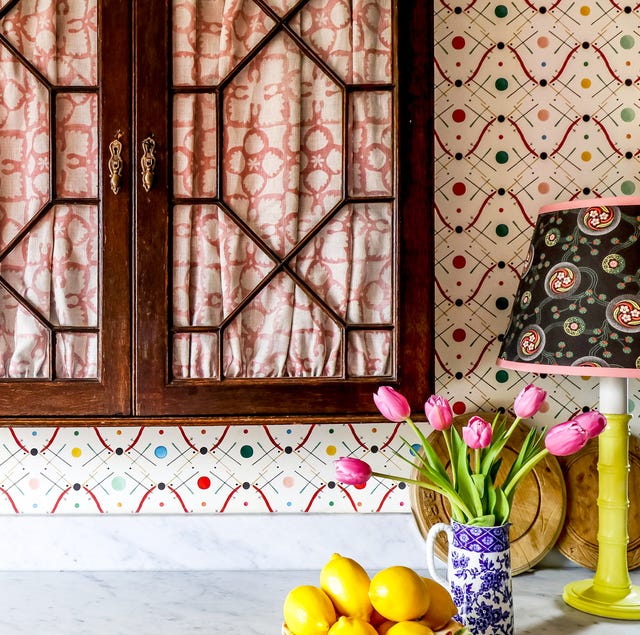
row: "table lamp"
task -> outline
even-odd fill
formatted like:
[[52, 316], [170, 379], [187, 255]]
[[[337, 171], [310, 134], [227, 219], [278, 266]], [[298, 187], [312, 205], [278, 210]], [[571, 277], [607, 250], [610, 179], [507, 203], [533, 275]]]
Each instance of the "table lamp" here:
[[629, 425], [627, 386], [628, 378], [640, 376], [640, 197], [616, 197], [555, 203], [540, 208], [525, 267], [514, 301], [511, 319], [501, 347], [498, 366], [516, 371], [599, 377], [599, 409], [607, 418], [607, 427], [598, 440], [598, 557], [594, 579], [576, 581], [564, 586], [563, 599], [568, 605], [590, 614], [613, 618], [640, 620], [640, 587], [632, 585], [627, 564], [628, 529]]

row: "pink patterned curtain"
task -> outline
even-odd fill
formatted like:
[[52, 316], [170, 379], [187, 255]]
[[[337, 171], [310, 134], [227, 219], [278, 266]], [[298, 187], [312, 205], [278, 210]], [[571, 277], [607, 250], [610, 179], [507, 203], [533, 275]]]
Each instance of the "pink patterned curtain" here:
[[[173, 325], [180, 331], [174, 336], [173, 370], [176, 377], [323, 377], [387, 375], [393, 353], [393, 323], [394, 146], [392, 74], [391, 0], [269, 0], [267, 10], [251, 0], [173, 0], [173, 32], [174, 123], [173, 156], [174, 193], [181, 201], [173, 210]], [[286, 25], [270, 36], [281, 16], [295, 8]]]
[[[49, 1], [23, 0], [0, 16], [0, 377], [74, 378], [97, 377], [98, 237], [98, 177], [97, 92], [74, 93], [73, 86], [97, 87], [97, 5], [95, 0]], [[57, 95], [55, 131], [49, 125], [52, 95], [50, 88], [56, 86], [67, 88]], [[50, 172], [53, 167], [48, 147], [54, 134], [56, 155], [55, 191], [50, 191]], [[64, 202], [68, 199], [87, 199], [86, 204]]]

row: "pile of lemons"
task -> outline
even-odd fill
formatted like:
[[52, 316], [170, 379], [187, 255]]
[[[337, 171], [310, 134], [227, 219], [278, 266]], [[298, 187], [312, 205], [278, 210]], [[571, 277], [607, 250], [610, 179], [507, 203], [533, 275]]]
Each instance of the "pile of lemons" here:
[[353, 559], [335, 553], [321, 570], [319, 586], [303, 585], [293, 588], [286, 597], [283, 609], [285, 625], [283, 632], [295, 635], [433, 635], [437, 632], [453, 633], [461, 627], [451, 619], [458, 612], [447, 590], [432, 579], [422, 577], [412, 569], [404, 566], [392, 566], [378, 572], [371, 578], [362, 566]]

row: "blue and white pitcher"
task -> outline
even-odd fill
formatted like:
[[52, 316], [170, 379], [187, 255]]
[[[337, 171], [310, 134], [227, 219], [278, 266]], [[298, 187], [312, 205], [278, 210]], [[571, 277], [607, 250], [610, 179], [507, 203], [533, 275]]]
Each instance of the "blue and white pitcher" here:
[[[452, 520], [450, 524], [438, 523], [431, 527], [426, 538], [427, 567], [432, 578], [448, 589], [458, 610], [457, 620], [468, 627], [473, 635], [514, 635], [514, 625], [511, 565], [510, 558], [509, 523], [501, 526], [484, 527], [461, 524]], [[449, 545], [448, 553], [447, 580], [443, 580], [435, 566], [434, 542], [441, 532], [446, 533]]]

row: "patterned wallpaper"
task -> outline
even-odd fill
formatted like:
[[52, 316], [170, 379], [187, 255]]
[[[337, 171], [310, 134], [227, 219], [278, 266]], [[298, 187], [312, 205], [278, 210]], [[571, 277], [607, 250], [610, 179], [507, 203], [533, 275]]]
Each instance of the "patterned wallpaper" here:
[[[441, 0], [435, 2], [436, 178], [436, 388], [453, 402], [457, 414], [509, 405], [514, 395], [533, 378], [495, 368], [499, 335], [505, 329], [533, 222], [539, 206], [557, 200], [599, 196], [640, 194], [638, 173], [640, 149], [640, 8], [613, 2], [475, 2], [453, 6]], [[373, 480], [363, 489], [341, 487], [332, 480], [332, 459], [348, 453], [371, 462], [374, 468], [406, 475], [407, 465], [393, 454], [400, 446], [401, 425], [384, 423], [331, 426], [280, 426], [177, 428], [0, 429], [0, 514], [347, 512], [396, 512], [409, 510], [407, 490], [389, 481]], [[542, 424], [566, 418], [578, 408], [598, 402], [596, 380], [550, 377], [536, 382], [549, 392], [548, 411], [536, 420]], [[640, 396], [638, 386], [631, 382], [631, 409]]]

